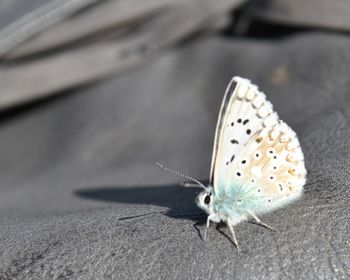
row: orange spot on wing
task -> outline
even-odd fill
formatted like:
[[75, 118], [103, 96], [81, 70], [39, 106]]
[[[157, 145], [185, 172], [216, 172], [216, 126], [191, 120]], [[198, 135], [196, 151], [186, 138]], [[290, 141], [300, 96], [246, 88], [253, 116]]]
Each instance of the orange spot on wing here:
[[296, 169], [289, 169], [288, 172], [290, 175], [295, 176], [296, 175], [295, 170]]

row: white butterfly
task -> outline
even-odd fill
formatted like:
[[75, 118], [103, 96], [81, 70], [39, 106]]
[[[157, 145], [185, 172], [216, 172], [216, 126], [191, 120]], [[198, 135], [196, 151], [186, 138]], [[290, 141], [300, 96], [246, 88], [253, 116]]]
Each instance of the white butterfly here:
[[257, 215], [269, 212], [289, 204], [300, 197], [306, 180], [306, 172], [303, 154], [295, 132], [285, 123], [281, 120], [273, 110], [272, 105], [266, 98], [265, 94], [258, 90], [257, 86], [253, 85], [249, 80], [238, 77], [233, 77], [228, 86], [221, 107], [216, 129], [209, 184], [205, 186], [195, 179], [157, 164], [161, 167], [171, 172], [189, 179], [195, 182], [205, 189], [197, 196], [197, 205], [208, 214], [207, 227], [209, 227], [211, 221], [216, 223], [223, 222], [228, 226], [235, 244], [238, 249], [238, 244], [233, 227], [242, 221], [252, 218], [258, 223], [270, 229], [272, 228], [261, 222]]

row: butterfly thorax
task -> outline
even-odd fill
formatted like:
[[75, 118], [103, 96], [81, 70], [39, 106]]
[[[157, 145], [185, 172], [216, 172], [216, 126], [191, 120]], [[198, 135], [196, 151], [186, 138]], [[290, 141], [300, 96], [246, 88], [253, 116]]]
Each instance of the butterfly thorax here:
[[209, 186], [206, 190], [200, 193], [197, 198], [197, 205], [202, 209], [209, 215], [211, 215], [211, 220], [218, 223], [219, 221], [226, 222], [228, 221], [232, 224], [237, 224], [247, 218], [248, 214], [247, 210], [250, 210], [249, 203], [247, 206], [247, 202], [257, 201], [249, 190], [249, 188], [237, 186], [233, 188], [228, 188], [231, 190], [236, 190], [234, 191], [224, 191], [217, 193], [214, 192], [213, 187]]

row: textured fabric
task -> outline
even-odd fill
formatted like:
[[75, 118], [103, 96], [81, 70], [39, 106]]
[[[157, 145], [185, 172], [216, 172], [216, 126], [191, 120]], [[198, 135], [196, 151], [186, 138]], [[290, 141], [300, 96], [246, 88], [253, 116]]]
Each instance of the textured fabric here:
[[[157, 55], [157, 51], [163, 51], [196, 34], [201, 33], [216, 32], [230, 25], [231, 17], [231, 10], [242, 4], [245, 0], [218, 0], [214, 2], [210, 0], [146, 0], [140, 1], [118, 0], [109, 1], [101, 0], [53, 0], [31, 12], [27, 11], [26, 15], [3, 29], [0, 22], [0, 111], [63, 93], [65, 90], [92, 83], [109, 75], [126, 71], [141, 64], [151, 56]], [[0, 5], [0, 19], [2, 14], [11, 13], [11, 9], [1, 11], [1, 6], [15, 6], [17, 0], [13, 4]], [[64, 18], [83, 7], [86, 7], [70, 17]], [[58, 19], [62, 20], [51, 27]], [[93, 6], [92, 2], [100, 2]], [[24, 5], [23, 10], [29, 9]]]
[[350, 20], [348, 16], [350, 10], [350, 6], [348, 0], [334, 0], [330, 1], [326, 0], [295, 0], [291, 1], [287, 0], [263, 0], [259, 1], [250, 1], [251, 7], [249, 12], [250, 16], [256, 18], [280, 24], [303, 27], [313, 27], [346, 31], [350, 31]]
[[14, 21], [23, 16], [29, 12], [39, 7], [48, 1], [46, 0], [32, 0], [28, 1], [14, 0], [2, 0], [0, 4], [0, 29], [4, 28], [5, 27]]
[[[5, 113], [1, 116], [0, 131], [0, 279], [191, 279], [348, 279], [350, 269], [349, 209], [350, 103], [349, 89], [350, 55], [350, 39], [342, 35], [304, 33], [278, 41], [271, 40], [207, 38], [190, 42], [170, 52], [160, 54], [141, 68], [59, 97]], [[227, 83], [234, 74], [252, 79], [265, 92], [279, 114], [298, 134], [305, 156], [308, 178], [303, 198], [294, 204], [260, 218], [278, 230], [274, 233], [250, 222], [240, 224], [235, 228], [241, 250], [239, 254], [228, 238], [228, 229], [211, 227], [205, 242], [201, 240], [206, 216], [197, 209], [193, 200], [199, 189], [182, 188], [176, 183], [180, 180], [154, 166], [153, 162], [158, 161], [202, 180], [208, 180], [215, 125], [220, 103]]]

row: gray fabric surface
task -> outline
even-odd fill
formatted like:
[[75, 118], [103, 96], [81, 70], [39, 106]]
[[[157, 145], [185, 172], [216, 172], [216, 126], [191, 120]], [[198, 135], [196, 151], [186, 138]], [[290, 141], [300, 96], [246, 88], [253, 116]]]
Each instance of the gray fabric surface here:
[[5, 27], [14, 21], [28, 13], [28, 12], [33, 10], [39, 7], [47, 2], [47, 0], [32, 0], [28, 1], [14, 0], [2, 0], [0, 3], [0, 29], [4, 28]]
[[[161, 54], [141, 68], [59, 97], [2, 114], [0, 128], [0, 279], [6, 279], [296, 279], [346, 279], [350, 277], [349, 197], [350, 115], [349, 77], [350, 67], [350, 40], [346, 36], [326, 34], [306, 33], [281, 40], [227, 39], [216, 37], [203, 38], [172, 51]], [[262, 220], [276, 228], [277, 233], [248, 222], [237, 225], [236, 232], [241, 248], [239, 253], [229, 240], [227, 228], [211, 226], [205, 243], [201, 238], [206, 216], [195, 207], [194, 198], [199, 189], [182, 189], [177, 183], [179, 179], [155, 167], [153, 162], [158, 161], [203, 180], [208, 179], [215, 125], [220, 103], [227, 83], [234, 74], [252, 79], [265, 92], [279, 114], [298, 134], [304, 153], [309, 174], [303, 198], [295, 204], [262, 217]]]
[[[244, 0], [218, 0], [214, 2], [210, 0], [143, 0], [141, 5], [139, 1], [119, 0], [107, 1], [103, 0], [53, 0], [33, 12], [27, 11], [27, 15], [2, 29], [0, 24], [0, 111], [60, 94], [69, 89], [88, 84], [114, 74], [122, 72], [141, 64], [151, 56], [156, 55], [160, 51], [166, 50], [195, 35], [193, 34], [216, 32], [230, 25], [231, 17], [231, 9], [237, 8]], [[50, 27], [53, 23], [85, 5], [94, 2], [99, 2]]]
[[283, 24], [302, 27], [314, 27], [346, 31], [350, 31], [350, 21], [349, 14], [350, 8], [348, 0], [334, 0], [330, 1], [326, 0], [295, 0], [291, 1], [287, 0], [262, 0], [260, 1], [251, 1], [252, 6], [249, 12], [250, 16], [279, 24]]

